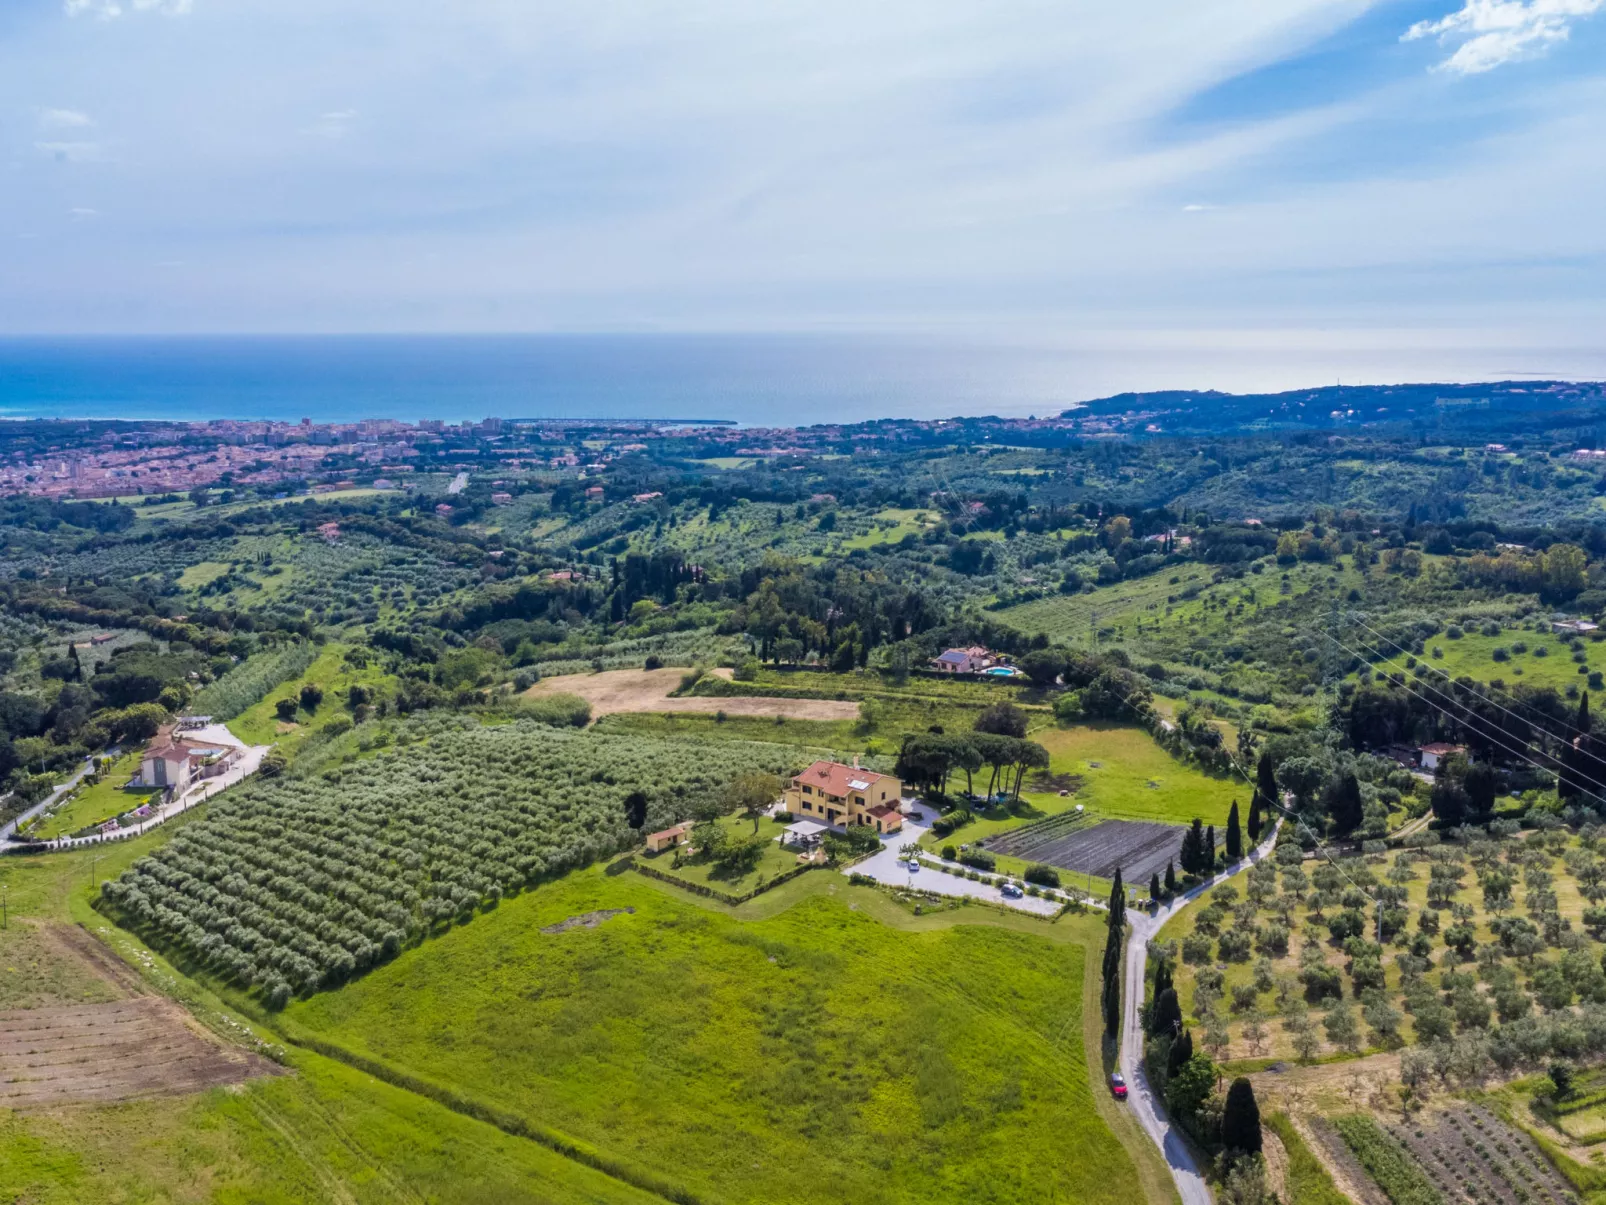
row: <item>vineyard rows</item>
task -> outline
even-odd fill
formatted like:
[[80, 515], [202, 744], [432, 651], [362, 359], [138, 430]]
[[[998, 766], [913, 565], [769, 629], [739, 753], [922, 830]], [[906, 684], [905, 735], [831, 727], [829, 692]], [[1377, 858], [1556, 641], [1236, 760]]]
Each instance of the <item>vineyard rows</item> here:
[[1066, 835], [1087, 821], [1086, 814], [1073, 810], [1057, 814], [1009, 832], [1006, 836], [994, 839], [988, 846], [993, 851], [1030, 860], [1036, 860], [1036, 851]]
[[560, 731], [527, 721], [486, 729], [459, 718], [435, 717], [409, 727], [428, 734], [422, 742], [309, 779], [255, 780], [217, 799], [208, 815], [105, 887], [107, 901], [153, 938], [183, 949], [234, 981], [262, 989], [271, 1003], [340, 983], [455, 918], [462, 920], [532, 882], [623, 850], [638, 838], [626, 825], [625, 798], [637, 790], [648, 797], [648, 829], [680, 819], [744, 770], [791, 770], [795, 752], [782, 746], [726, 741], [705, 743]]

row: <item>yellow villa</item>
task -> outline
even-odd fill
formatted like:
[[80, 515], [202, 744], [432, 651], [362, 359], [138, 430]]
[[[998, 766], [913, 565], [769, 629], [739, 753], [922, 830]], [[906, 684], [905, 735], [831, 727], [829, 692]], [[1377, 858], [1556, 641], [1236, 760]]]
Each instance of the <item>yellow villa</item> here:
[[832, 825], [864, 825], [884, 834], [901, 830], [902, 817], [899, 806], [903, 786], [898, 778], [835, 762], [817, 761], [792, 779], [785, 792], [787, 810], [793, 814]]

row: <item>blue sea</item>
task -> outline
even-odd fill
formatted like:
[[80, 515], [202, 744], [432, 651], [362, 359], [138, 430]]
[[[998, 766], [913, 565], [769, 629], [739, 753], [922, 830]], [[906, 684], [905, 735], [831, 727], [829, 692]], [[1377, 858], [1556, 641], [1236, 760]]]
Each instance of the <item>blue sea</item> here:
[[600, 418], [719, 419], [751, 426], [793, 426], [904, 417], [1049, 415], [1088, 399], [1126, 390], [1181, 388], [1245, 391], [1410, 380], [1461, 381], [1528, 376], [1606, 377], [1606, 355], [1599, 350], [1466, 350], [1416, 353], [1293, 347], [1245, 348], [1121, 349], [1082, 342], [831, 335], [614, 335], [402, 336], [352, 336], [0, 338], [0, 416], [198, 420], [218, 418], [343, 422], [361, 419]]

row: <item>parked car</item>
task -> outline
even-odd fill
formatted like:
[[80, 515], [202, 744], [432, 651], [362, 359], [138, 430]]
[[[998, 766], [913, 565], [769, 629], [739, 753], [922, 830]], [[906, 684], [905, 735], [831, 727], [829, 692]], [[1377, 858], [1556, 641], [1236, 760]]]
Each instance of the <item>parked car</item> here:
[[1021, 898], [1024, 893], [1020, 886], [1010, 882], [1006, 882], [1000, 888], [1002, 895], [1007, 898]]
[[1126, 1100], [1128, 1093], [1128, 1089], [1124, 1078], [1117, 1072], [1112, 1072], [1110, 1076], [1110, 1086], [1113, 1096], [1118, 1100]]

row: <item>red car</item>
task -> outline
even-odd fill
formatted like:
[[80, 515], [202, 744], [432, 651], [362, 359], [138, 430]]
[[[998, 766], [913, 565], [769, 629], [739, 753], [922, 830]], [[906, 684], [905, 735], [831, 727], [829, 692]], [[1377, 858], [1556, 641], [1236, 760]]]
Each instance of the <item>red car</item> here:
[[1128, 1093], [1128, 1089], [1124, 1078], [1118, 1073], [1110, 1073], [1110, 1086], [1113, 1096], [1118, 1100], [1126, 1100]]

